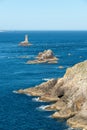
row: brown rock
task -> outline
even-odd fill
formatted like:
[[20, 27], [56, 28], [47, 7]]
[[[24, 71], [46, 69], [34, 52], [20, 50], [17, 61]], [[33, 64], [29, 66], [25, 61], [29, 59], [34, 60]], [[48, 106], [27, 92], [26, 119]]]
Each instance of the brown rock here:
[[52, 63], [57, 63], [57, 59], [58, 60], [54, 55], [52, 51], [53, 50], [45, 50], [44, 52], [40, 52], [36, 58], [35, 60], [29, 61], [28, 60], [27, 64], [34, 64], [47, 63], [51, 64]]
[[[36, 88], [31, 88], [23, 90], [20, 90], [16, 92], [23, 93], [27, 93], [36, 96], [40, 96], [40, 99], [46, 101], [55, 101], [57, 102], [49, 106], [45, 109], [57, 110], [58, 111], [51, 116], [54, 118], [61, 118], [68, 119], [67, 122], [71, 127], [75, 128], [79, 128], [87, 130], [87, 61], [86, 61], [79, 63], [70, 68], [67, 69], [65, 74], [63, 78], [57, 79], [52, 79], [35, 87]], [[39, 58], [41, 55], [43, 54], [39, 54]]]

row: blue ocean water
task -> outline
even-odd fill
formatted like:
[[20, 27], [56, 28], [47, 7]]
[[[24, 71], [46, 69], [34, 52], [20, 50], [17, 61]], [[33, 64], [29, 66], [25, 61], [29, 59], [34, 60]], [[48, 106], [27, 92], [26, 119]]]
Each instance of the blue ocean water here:
[[[62, 77], [64, 74], [67, 68], [72, 66], [77, 63], [83, 61], [87, 59], [87, 31], [13, 31], [14, 32], [10, 31], [6, 32], [0, 32], [0, 130], [68, 130], [69, 128], [64, 120], [55, 120], [50, 117], [50, 115], [55, 112], [49, 111], [44, 111], [39, 108], [44, 105], [48, 105], [48, 103], [42, 102], [37, 102], [33, 99], [34, 97], [23, 95], [16, 94], [11, 91], [15, 90], [19, 90], [17, 89], [32, 87], [39, 84], [43, 82], [45, 82], [46, 79]], [[24, 63], [29, 60], [34, 59], [35, 56], [40, 52], [45, 50], [46, 49], [52, 49], [54, 53], [59, 59], [58, 63], [56, 64], [44, 64], [30, 65]], [[19, 42], [24, 40], [24, 35], [26, 34], [30, 35], [29, 36], [29, 40], [33, 45], [29, 47], [25, 47], [17, 46]], [[64, 68], [63, 69], [59, 69], [58, 66], [63, 66]]]

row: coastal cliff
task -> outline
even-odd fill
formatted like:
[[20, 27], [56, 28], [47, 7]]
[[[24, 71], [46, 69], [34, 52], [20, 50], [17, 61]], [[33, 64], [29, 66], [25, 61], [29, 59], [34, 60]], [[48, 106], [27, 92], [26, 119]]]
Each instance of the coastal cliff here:
[[39, 53], [35, 59], [35, 60], [28, 61], [27, 64], [35, 64], [46, 63], [50, 63], [48, 64], [53, 63], [57, 63], [58, 58], [55, 57], [52, 51], [53, 50], [48, 49], [50, 50], [46, 50], [44, 51]]
[[23, 94], [29, 94], [33, 96], [39, 96], [39, 100], [50, 101], [54, 102], [54, 103], [46, 108], [47, 109], [52, 110], [56, 110], [56, 111], [52, 116], [52, 117], [57, 119], [58, 118], [67, 119], [67, 123], [73, 128], [78, 128], [82, 129], [87, 130], [87, 59], [86, 61], [79, 63], [70, 68], [67, 69], [65, 74], [62, 78], [56, 79], [52, 79], [39, 85], [32, 88], [30, 88], [22, 90], [22, 89], [17, 91], [18, 93]]

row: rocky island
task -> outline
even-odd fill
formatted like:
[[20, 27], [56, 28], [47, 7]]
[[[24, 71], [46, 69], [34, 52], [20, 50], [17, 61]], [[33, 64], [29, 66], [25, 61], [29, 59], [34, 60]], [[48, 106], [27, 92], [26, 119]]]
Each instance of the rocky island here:
[[37, 57], [36, 56], [35, 60], [28, 61], [27, 64], [33, 64], [46, 63], [50, 63], [48, 64], [53, 63], [57, 63], [58, 58], [55, 57], [52, 51], [53, 50], [48, 49], [50, 50], [46, 50], [44, 51], [39, 53]]
[[28, 40], [28, 35], [25, 35], [25, 40], [19, 43], [19, 46], [28, 46], [32, 45]]
[[52, 116], [52, 117], [57, 119], [59, 118], [66, 119], [69, 126], [70, 126], [73, 128], [79, 128], [83, 130], [87, 130], [87, 59], [86, 61], [79, 63], [70, 68], [67, 69], [65, 74], [62, 78], [56, 79], [52, 79], [37, 86], [36, 87], [18, 90], [17, 92], [21, 94], [29, 94], [33, 96], [39, 96], [39, 100], [49, 101], [50, 103], [52, 100], [52, 105], [48, 106], [46, 109], [52, 110], [56, 110], [56, 111]]

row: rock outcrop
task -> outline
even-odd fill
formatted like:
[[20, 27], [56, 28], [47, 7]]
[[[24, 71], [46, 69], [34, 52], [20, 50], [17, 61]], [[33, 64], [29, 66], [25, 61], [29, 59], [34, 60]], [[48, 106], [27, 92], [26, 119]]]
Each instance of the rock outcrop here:
[[53, 50], [45, 50], [44, 52], [40, 52], [36, 58], [35, 60], [29, 61], [28, 60], [27, 64], [33, 64], [46, 63], [50, 63], [48, 64], [53, 63], [57, 63], [57, 59], [58, 60], [54, 55], [52, 51]]
[[25, 40], [19, 43], [19, 46], [28, 46], [32, 45], [28, 40], [28, 35], [25, 35]]
[[51, 110], [56, 110], [56, 112], [51, 116], [54, 118], [60, 118], [67, 119], [67, 123], [73, 128], [78, 128], [82, 129], [87, 130], [87, 61], [86, 61], [79, 63], [70, 68], [67, 69], [65, 74], [63, 78], [56, 79], [52, 79], [40, 85], [33, 88], [30, 88], [22, 90], [19, 90], [16, 92], [24, 94], [29, 94], [35, 96], [39, 96], [40, 101], [41, 100], [50, 101], [54, 102], [54, 103], [46, 108], [46, 109]]

